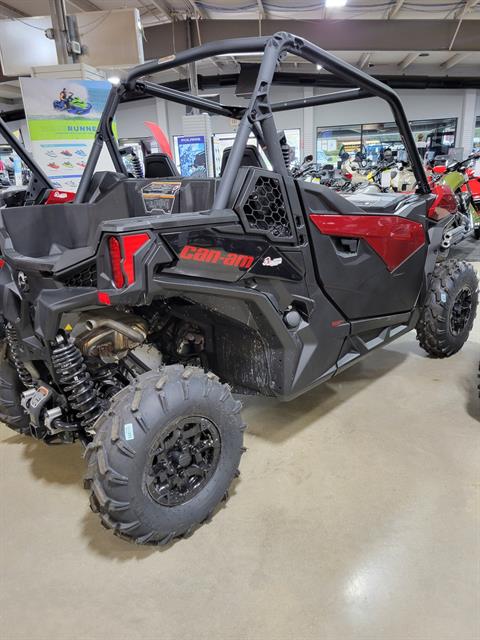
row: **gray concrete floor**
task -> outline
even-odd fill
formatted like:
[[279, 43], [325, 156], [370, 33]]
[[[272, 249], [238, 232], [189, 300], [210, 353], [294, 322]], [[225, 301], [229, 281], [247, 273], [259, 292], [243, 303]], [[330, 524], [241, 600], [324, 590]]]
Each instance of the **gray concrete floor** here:
[[480, 240], [476, 240], [473, 236], [471, 236], [464, 240], [451, 250], [450, 256], [460, 259], [468, 260], [472, 262], [480, 262]]
[[480, 464], [480, 406], [476, 394], [476, 376], [480, 352], [480, 325], [478, 321], [472, 337], [461, 353], [443, 362], [428, 358], [418, 349], [413, 332], [321, 387], [286, 405], [259, 398], [246, 408], [248, 453], [243, 457], [242, 474], [226, 507], [190, 538], [164, 550], [131, 546], [106, 532], [89, 509], [81, 483], [83, 468], [80, 447], [47, 447], [0, 426], [1, 499], [0, 636], [5, 640], [168, 640], [178, 639], [217, 640], [477, 640], [480, 636]]

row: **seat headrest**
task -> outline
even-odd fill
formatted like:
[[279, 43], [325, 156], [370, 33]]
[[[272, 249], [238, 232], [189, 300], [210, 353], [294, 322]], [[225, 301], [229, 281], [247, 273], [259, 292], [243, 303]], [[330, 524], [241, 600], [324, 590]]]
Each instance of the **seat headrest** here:
[[[248, 144], [245, 148], [240, 167], [241, 166], [251, 166], [265, 169], [266, 167], [261, 157], [257, 147]], [[230, 154], [232, 147], [224, 149], [222, 157], [220, 176], [222, 176]]]
[[164, 153], [156, 153], [145, 156], [144, 160], [145, 166], [145, 178], [163, 178], [165, 177], [180, 176], [176, 166], [168, 154]]

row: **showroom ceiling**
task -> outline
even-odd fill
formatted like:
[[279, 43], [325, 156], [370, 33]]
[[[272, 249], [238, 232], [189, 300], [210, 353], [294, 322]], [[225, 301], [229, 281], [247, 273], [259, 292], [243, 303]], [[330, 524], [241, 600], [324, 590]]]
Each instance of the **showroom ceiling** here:
[[[68, 12], [77, 12], [134, 8], [139, 10], [145, 34], [144, 46], [146, 59], [162, 56], [188, 47], [189, 39], [193, 45], [221, 38], [270, 33], [280, 30], [288, 30], [303, 36], [332, 51], [347, 61], [376, 75], [441, 76], [480, 76], [480, 0], [347, 0], [345, 6], [335, 8], [327, 7], [333, 0], [314, 1], [310, 0], [205, 0], [66, 0]], [[49, 14], [49, 0], [0, 0], [0, 18], [16, 19], [28, 23], [28, 17]], [[236, 56], [199, 64], [198, 72], [207, 75], [220, 75], [238, 72], [240, 63], [255, 62], [260, 58]], [[312, 65], [289, 55], [281, 66], [281, 72], [308, 73], [317, 71]], [[14, 98], [19, 89], [13, 84], [0, 83], [0, 98]], [[186, 72], [180, 68], [177, 78]], [[189, 28], [185, 18], [191, 18]], [[217, 26], [222, 20], [222, 29]]]
[[[145, 26], [162, 23], [192, 15], [213, 19], [256, 19], [260, 18], [279, 19], [361, 19], [435, 19], [439, 20], [463, 17], [464, 20], [480, 18], [480, 2], [476, 0], [347, 0], [346, 6], [339, 8], [325, 8], [325, 2], [282, 0], [134, 0], [66, 0], [67, 9], [74, 11], [90, 11], [138, 8]], [[49, 0], [2, 0], [0, 4], [0, 15], [4, 17], [17, 17], [49, 14]]]

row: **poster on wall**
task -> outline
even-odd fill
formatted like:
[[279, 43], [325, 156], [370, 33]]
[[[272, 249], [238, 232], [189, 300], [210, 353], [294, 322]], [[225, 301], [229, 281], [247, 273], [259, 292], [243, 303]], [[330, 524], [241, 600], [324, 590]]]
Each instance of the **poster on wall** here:
[[207, 177], [208, 173], [207, 168], [205, 136], [175, 136], [174, 141], [175, 161], [182, 176], [197, 177]]
[[[71, 191], [76, 191], [92, 146], [97, 126], [111, 86], [108, 81], [25, 78], [20, 78], [21, 88], [33, 156], [52, 182], [55, 188]], [[113, 170], [113, 165], [106, 149], [104, 148], [97, 164], [97, 170]]]
[[[236, 136], [236, 132], [233, 133], [213, 134], [212, 139], [213, 152], [214, 162], [215, 176], [219, 176], [221, 171], [221, 164], [224, 151], [228, 148], [232, 147]], [[254, 135], [250, 134], [247, 145], [258, 147], [258, 142]]]
[[[213, 134], [212, 140], [215, 175], [219, 177], [221, 169], [221, 164], [224, 151], [232, 146], [236, 137], [236, 132]], [[284, 129], [287, 142], [291, 148], [291, 163], [300, 164], [301, 152], [301, 142], [300, 129]], [[247, 145], [256, 147], [267, 169], [271, 170], [272, 167], [263, 149], [259, 147], [257, 139], [253, 133], [250, 133]]]
[[300, 129], [284, 129], [287, 142], [291, 149], [292, 153], [291, 162], [298, 164], [302, 161], [301, 154], [301, 144]]

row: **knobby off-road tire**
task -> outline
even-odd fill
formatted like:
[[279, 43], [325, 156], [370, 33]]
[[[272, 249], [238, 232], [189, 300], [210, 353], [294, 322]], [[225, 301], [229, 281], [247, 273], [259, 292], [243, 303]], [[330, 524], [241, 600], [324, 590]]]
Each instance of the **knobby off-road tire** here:
[[425, 305], [417, 325], [417, 338], [422, 348], [433, 357], [441, 358], [450, 356], [458, 352], [466, 341], [472, 328], [476, 313], [478, 301], [478, 278], [472, 266], [468, 262], [451, 259], [437, 264], [433, 273]]
[[0, 350], [0, 422], [2, 422], [12, 429], [21, 434], [27, 434], [30, 432], [29, 423], [29, 419], [21, 404], [21, 394], [25, 389], [17, 375], [16, 371], [9, 360], [6, 355], [6, 347], [4, 344]]
[[229, 387], [220, 383], [217, 377], [198, 368], [173, 365], [159, 371], [143, 373], [135, 384], [122, 390], [113, 400], [110, 410], [97, 421], [95, 438], [86, 450], [87, 468], [84, 487], [91, 492], [90, 503], [93, 511], [99, 514], [102, 524], [119, 536], [141, 544], [166, 544], [174, 539], [190, 535], [198, 525], [209, 520], [218, 504], [227, 499], [229, 486], [238, 473], [238, 467], [243, 450], [243, 432], [245, 428], [240, 414], [241, 403], [233, 399]]

